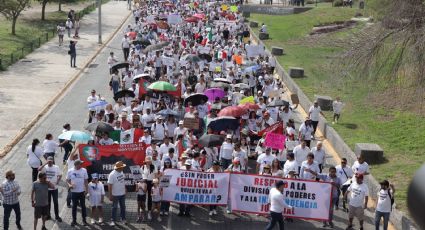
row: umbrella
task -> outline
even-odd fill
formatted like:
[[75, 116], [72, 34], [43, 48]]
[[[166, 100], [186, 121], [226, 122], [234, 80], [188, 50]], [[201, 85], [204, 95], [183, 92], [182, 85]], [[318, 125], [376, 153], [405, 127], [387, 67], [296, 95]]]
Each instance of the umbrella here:
[[210, 86], [216, 88], [230, 88], [230, 83], [220, 82], [211, 82]]
[[239, 117], [246, 113], [247, 111], [246, 109], [241, 107], [235, 106], [231, 106], [224, 108], [218, 113], [218, 117], [228, 116], [235, 117]]
[[199, 13], [194, 14], [192, 17], [195, 17], [202, 20], [203, 19], [205, 18], [205, 14]]
[[210, 134], [206, 134], [202, 136], [201, 136], [199, 140], [198, 141], [199, 144], [204, 147], [213, 147], [222, 145], [222, 144], [224, 141], [224, 137], [220, 135]]
[[165, 30], [169, 28], [169, 26], [166, 22], [162, 21], [158, 21], [160, 22], [157, 22], [157, 27], [161, 29], [164, 29]]
[[151, 43], [150, 41], [146, 39], [141, 39], [143, 40], [136, 40], [132, 41], [133, 46], [134, 45], [138, 45], [139, 44], [143, 46], [147, 46], [152, 44]]
[[129, 67], [129, 63], [125, 62], [121, 62], [123, 63], [118, 63], [112, 66], [111, 68], [115, 70], [117, 70], [123, 68], [127, 68]]
[[260, 109], [260, 106], [256, 104], [248, 102], [249, 103], [245, 103], [241, 105], [238, 105], [238, 106], [248, 110], [256, 110]]
[[217, 88], [212, 88], [208, 89], [203, 93], [208, 97], [209, 101], [214, 101], [217, 97], [221, 99], [222, 98], [226, 95], [225, 91], [223, 89]]
[[109, 103], [103, 100], [99, 100], [97, 101], [96, 101], [88, 105], [88, 108], [94, 108], [99, 106], [103, 106], [108, 104]]
[[158, 115], [167, 116], [171, 115], [176, 116], [179, 114], [175, 111], [171, 109], [165, 109], [163, 110], [162, 110], [157, 113]]
[[175, 86], [170, 83], [163, 81], [158, 81], [153, 83], [148, 86], [148, 89], [159, 91], [175, 91], [177, 90]]
[[234, 87], [236, 88], [245, 89], [249, 89], [250, 88], [247, 84], [243, 83], [237, 83], [239, 84], [235, 84]]
[[133, 77], [133, 80], [136, 80], [142, 78], [149, 79], [150, 78], [150, 74], [146, 73], [142, 73], [144, 74], [140, 74]]
[[92, 123], [87, 126], [86, 129], [86, 130], [91, 131], [101, 132], [105, 133], [114, 131], [114, 129], [110, 124], [103, 122], [95, 122], [97, 123]]
[[282, 100], [277, 99], [279, 100], [274, 100], [267, 105], [267, 107], [273, 107], [286, 106], [288, 107], [289, 106], [289, 102]]
[[199, 18], [195, 17], [189, 17], [185, 19], [185, 21], [191, 23], [195, 23], [199, 21]]
[[231, 82], [225, 78], [216, 78], [212, 81], [217, 82], [221, 82], [229, 84], [231, 84]]
[[137, 34], [137, 32], [133, 31], [129, 32], [127, 34], [128, 38], [129, 37], [133, 40], [136, 38]]
[[183, 58], [184, 60], [194, 62], [200, 62], [201, 60], [201, 58], [200, 57], [196, 55], [188, 54], [189, 55], [185, 55]]
[[207, 54], [203, 53], [205, 54], [200, 54], [199, 57], [204, 60], [208, 61], [206, 62], [211, 62], [212, 60], [212, 56], [209, 54]]
[[169, 45], [169, 42], [163, 42], [156, 44], [147, 46], [143, 51], [144, 54], [145, 52], [145, 54], [149, 52], [159, 50]]
[[81, 131], [71, 130], [72, 131], [67, 131], [59, 135], [58, 139], [68, 140], [73, 141], [82, 142], [86, 142], [93, 139], [92, 136], [86, 133]]
[[190, 101], [192, 106], [196, 106], [201, 104], [207, 102], [209, 98], [205, 95], [201, 93], [195, 93], [197, 94], [193, 94], [187, 97], [184, 102], [184, 105], [187, 106]]
[[239, 104], [241, 105], [245, 103], [255, 103], [254, 97], [252, 96], [248, 96], [250, 97], [246, 97], [240, 100]]
[[121, 98], [126, 96], [127, 94], [130, 97], [135, 97], [135, 93], [133, 91], [129, 90], [125, 90], [127, 89], [119, 91], [116, 94], [115, 92], [114, 99], [117, 100], [119, 99], [117, 98]]
[[239, 120], [233, 117], [225, 116], [224, 117], [220, 117], [212, 119], [211, 120], [208, 125], [213, 131], [221, 131], [230, 129], [233, 130], [237, 129], [239, 126]]

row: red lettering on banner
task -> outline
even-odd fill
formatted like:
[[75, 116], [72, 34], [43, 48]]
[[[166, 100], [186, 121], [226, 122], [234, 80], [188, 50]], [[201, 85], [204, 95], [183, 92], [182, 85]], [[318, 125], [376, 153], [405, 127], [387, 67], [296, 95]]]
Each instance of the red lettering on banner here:
[[218, 181], [216, 180], [207, 180], [193, 179], [187, 178], [189, 179], [177, 177], [176, 185], [181, 187], [198, 188], [218, 188]]
[[264, 178], [260, 178], [256, 177], [254, 180], [254, 185], [259, 186], [273, 186], [277, 181], [277, 180], [272, 178], [268, 179]]
[[295, 215], [294, 210], [292, 209], [288, 209], [284, 208], [284, 214], [289, 215]]

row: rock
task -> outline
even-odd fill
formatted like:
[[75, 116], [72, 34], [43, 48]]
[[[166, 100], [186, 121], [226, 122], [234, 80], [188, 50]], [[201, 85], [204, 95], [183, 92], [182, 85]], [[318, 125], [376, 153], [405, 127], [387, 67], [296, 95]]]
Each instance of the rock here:
[[326, 111], [330, 111], [332, 110], [332, 106], [333, 100], [330, 96], [326, 96], [316, 95], [315, 98], [322, 110]]
[[295, 78], [300, 78], [304, 77], [304, 70], [303, 68], [295, 67], [290, 67], [289, 69], [289, 73], [290, 77]]
[[250, 25], [251, 28], [257, 28], [258, 26], [258, 22], [252, 21], [251, 21], [249, 25]]
[[244, 11], [242, 14], [243, 17], [245, 18], [249, 18], [250, 16], [250, 12]]
[[269, 39], [269, 34], [267, 33], [260, 32], [259, 35], [259, 39], [261, 40], [265, 40]]
[[355, 149], [354, 151], [357, 157], [359, 156], [363, 156], [363, 157], [368, 164], [372, 164], [381, 163], [384, 159], [384, 152], [380, 146], [376, 144], [370, 143], [356, 143], [355, 145]]
[[284, 54], [284, 52], [283, 48], [279, 47], [272, 47], [271, 51], [272, 55], [275, 55], [280, 56]]

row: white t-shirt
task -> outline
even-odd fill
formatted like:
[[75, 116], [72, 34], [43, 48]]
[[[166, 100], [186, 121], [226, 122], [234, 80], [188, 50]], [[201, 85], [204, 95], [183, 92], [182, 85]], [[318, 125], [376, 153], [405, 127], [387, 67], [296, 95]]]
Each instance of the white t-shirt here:
[[270, 191], [269, 196], [269, 200], [271, 204], [270, 207], [270, 211], [274, 212], [281, 213], [284, 211], [284, 208], [291, 209], [292, 207], [287, 205], [285, 202], [284, 195], [276, 188], [272, 188]]
[[283, 111], [282, 110], [279, 114], [281, 120], [286, 124], [288, 122], [292, 115], [292, 113], [291, 109], [288, 109], [288, 112]]
[[150, 145], [151, 143], [152, 138], [151, 137], [150, 135], [146, 136], [143, 136], [139, 138], [139, 142], [143, 142], [147, 145]]
[[55, 153], [56, 149], [59, 145], [58, 143], [53, 140], [49, 140], [45, 139], [43, 142], [43, 147], [44, 153]]
[[391, 212], [391, 199], [389, 195], [389, 192], [391, 192], [391, 197], [393, 197], [394, 196], [392, 192], [388, 190], [381, 189], [377, 194], [378, 198], [377, 206], [376, 207], [376, 211], [387, 213]]
[[89, 200], [92, 207], [97, 206], [102, 206], [102, 196], [106, 195], [105, 194], [104, 186], [102, 182], [98, 181], [100, 182], [96, 183], [90, 182], [88, 186]]
[[223, 143], [220, 149], [220, 159], [223, 158], [229, 160], [233, 159], [232, 158], [233, 150], [234, 148], [232, 143], [224, 142]]
[[114, 170], [109, 174], [108, 178], [108, 182], [107, 183], [112, 185], [112, 195], [115, 196], [120, 196], [125, 195], [126, 190], [125, 189], [125, 176], [123, 172], [119, 172], [115, 170]]
[[333, 104], [333, 110], [335, 114], [340, 114], [342, 110], [343, 106], [343, 103], [340, 101], [333, 101], [332, 106]]
[[155, 123], [154, 123], [151, 128], [151, 132], [154, 140], [163, 140], [165, 136], [168, 129], [167, 128], [166, 124], [162, 123], [161, 124]]
[[294, 171], [294, 172], [298, 173], [298, 167], [299, 167], [297, 162], [295, 160], [291, 161], [287, 160], [284, 165], [284, 175], [285, 177], [288, 176], [290, 171]]
[[176, 141], [178, 136], [179, 135], [185, 135], [187, 132], [187, 128], [183, 128], [177, 127], [174, 129], [174, 136]]
[[148, 165], [143, 165], [140, 170], [141, 170], [142, 178], [147, 180], [150, 181], [151, 181], [155, 178], [157, 173], [158, 173], [158, 171], [157, 166], [156, 168], [154, 164], [154, 169], [151, 173], [150, 169], [151, 168], [146, 166]]
[[319, 121], [321, 109], [320, 106], [314, 107], [316, 106], [311, 106], [309, 110], [310, 115], [310, 119], [313, 121]]
[[320, 171], [317, 162], [314, 161], [312, 164], [308, 164], [307, 160], [306, 160], [302, 162], [300, 172], [300, 177], [301, 179], [310, 180], [315, 180], [316, 178], [317, 177], [313, 174], [309, 172], [304, 171], [304, 169], [309, 169], [318, 174]]
[[159, 149], [160, 158], [162, 159], [165, 155], [168, 155], [169, 148], [170, 150], [171, 148], [175, 150], [176, 153], [176, 149], [174, 144], [170, 143], [169, 142], [168, 146], [164, 143], [162, 144], [161, 145]]
[[27, 158], [28, 156], [27, 162], [29, 166], [33, 168], [37, 168], [41, 166], [41, 158], [43, 154], [43, 151], [41, 147], [37, 146], [35, 148], [34, 153], [32, 150], [32, 145], [30, 145], [27, 149]]
[[324, 149], [322, 148], [319, 150], [317, 150], [317, 147], [313, 147], [312, 150], [311, 150], [314, 155], [314, 160], [319, 164], [323, 164], [325, 163], [325, 159], [326, 155]]
[[350, 190], [350, 196], [349, 205], [356, 207], [362, 207], [364, 204], [364, 199], [367, 195], [368, 197], [369, 191], [367, 185], [363, 183], [361, 184], [356, 183], [358, 182], [353, 182], [348, 189], [349, 192]]
[[50, 165], [45, 165], [41, 171], [46, 173], [47, 179], [47, 181], [51, 182], [54, 186], [54, 188], [49, 188], [49, 190], [55, 190], [57, 189], [58, 179], [59, 176], [62, 176], [62, 172], [57, 165], [52, 165], [52, 167], [48, 166]]
[[311, 140], [311, 135], [314, 130], [313, 126], [309, 125], [311, 126], [306, 126], [303, 122], [299, 128], [299, 133], [301, 133], [301, 134], [304, 138], [304, 140]]
[[307, 146], [306, 145], [303, 149], [301, 145], [297, 145], [293, 150], [294, 156], [295, 156], [295, 160], [300, 167], [301, 165], [307, 158], [308, 153], [310, 152], [310, 148]]
[[257, 163], [261, 165], [260, 166], [259, 173], [261, 174], [263, 172], [263, 168], [266, 164], [271, 165], [272, 165], [272, 162], [275, 158], [275, 156], [271, 154], [269, 155], [265, 154], [267, 153], [262, 153], [257, 159]]
[[144, 127], [146, 127], [150, 128], [152, 125], [152, 123], [147, 123], [150, 122], [154, 121], [154, 116], [151, 112], [151, 114], [146, 114], [145, 111], [141, 118], [141, 121]]
[[337, 166], [336, 167], [336, 171], [337, 175], [340, 179], [342, 184], [343, 184], [349, 180], [347, 179], [349, 179], [353, 176], [353, 172], [351, 168], [349, 167], [342, 168], [342, 167], [343, 166], [339, 165]]
[[245, 163], [247, 163], [244, 161], [248, 159], [248, 156], [246, 152], [241, 149], [240, 151], [235, 151], [233, 152], [233, 156], [234, 158], [237, 157], [240, 159], [240, 163], [242, 167], [242, 169], [245, 169], [246, 167]]
[[123, 38], [121, 44], [122, 44], [122, 48], [130, 48], [130, 42], [128, 38]]
[[352, 178], [354, 182], [355, 180], [355, 174], [358, 173], [360, 174], [369, 173], [369, 165], [365, 162], [364, 162], [361, 164], [357, 161], [356, 160], [352, 166], [353, 176]]
[[74, 168], [70, 170], [69, 170], [67, 174], [67, 180], [71, 180], [71, 184], [73, 184], [73, 188], [71, 188], [71, 192], [73, 192], [80, 193], [85, 191], [85, 180], [89, 179], [88, 178], [87, 170], [85, 168], [81, 168], [78, 170]]

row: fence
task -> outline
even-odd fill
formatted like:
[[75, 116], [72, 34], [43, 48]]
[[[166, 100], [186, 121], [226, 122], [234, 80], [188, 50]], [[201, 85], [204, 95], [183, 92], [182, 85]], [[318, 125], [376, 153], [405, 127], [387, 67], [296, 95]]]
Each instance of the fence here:
[[[7, 67], [13, 64], [38, 48], [46, 42], [55, 37], [57, 32], [56, 28], [46, 32], [44, 34], [25, 44], [21, 47], [10, 53], [6, 54], [0, 54], [0, 70], [6, 70]], [[96, 9], [96, 3], [94, 3], [89, 5], [82, 10], [77, 12], [76, 15], [77, 18], [80, 18]], [[102, 1], [103, 4], [107, 1]], [[65, 22], [65, 17], [64, 20]]]

